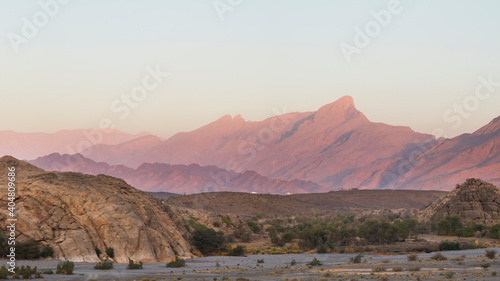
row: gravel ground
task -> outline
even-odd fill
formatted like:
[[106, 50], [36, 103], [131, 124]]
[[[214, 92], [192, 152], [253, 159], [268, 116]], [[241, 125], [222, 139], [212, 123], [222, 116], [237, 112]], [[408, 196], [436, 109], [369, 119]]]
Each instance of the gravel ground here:
[[[236, 257], [218, 256], [193, 259], [186, 260], [186, 266], [182, 268], [166, 268], [164, 263], [146, 263], [143, 270], [126, 270], [127, 264], [115, 264], [113, 270], [102, 271], [93, 269], [94, 264], [88, 263], [75, 263], [74, 275], [69, 276], [57, 275], [44, 275], [44, 280], [140, 280], [144, 278], [163, 280], [216, 280], [221, 280], [225, 277], [235, 281], [239, 278], [246, 278], [250, 280], [373, 280], [379, 280], [383, 274], [390, 280], [500, 280], [500, 276], [494, 276], [496, 271], [500, 271], [500, 259], [490, 260], [485, 257], [485, 249], [476, 249], [474, 250], [440, 252], [449, 259], [445, 261], [434, 261], [430, 259], [435, 253], [417, 255], [420, 261], [412, 262], [407, 261], [407, 255], [381, 256], [366, 254], [361, 264], [349, 264], [349, 259], [357, 254], [298, 254], [276, 255], [253, 255], [245, 257]], [[36, 266], [40, 269], [55, 269], [59, 261], [18, 261], [18, 266], [25, 265]], [[306, 265], [314, 258], [320, 259], [323, 265], [310, 268]], [[462, 255], [467, 255], [462, 264], [451, 260]], [[373, 272], [374, 267], [384, 267], [387, 271], [379, 272]], [[420, 271], [407, 271], [412, 266], [421, 267]], [[479, 266], [488, 262], [491, 266], [486, 270]], [[402, 271], [398, 272], [392, 271], [393, 267], [401, 267]], [[295, 266], [289, 266], [292, 260], [296, 261]], [[258, 259], [263, 259], [265, 263], [257, 263]], [[500, 252], [500, 248], [492, 248]], [[450, 279], [447, 275], [453, 275]]]

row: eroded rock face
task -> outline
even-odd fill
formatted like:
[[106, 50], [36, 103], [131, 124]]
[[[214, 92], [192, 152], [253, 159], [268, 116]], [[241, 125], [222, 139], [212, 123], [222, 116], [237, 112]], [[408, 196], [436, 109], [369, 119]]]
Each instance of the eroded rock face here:
[[[180, 217], [171, 210], [169, 206], [130, 186], [120, 179], [102, 175], [96, 176], [72, 173], [46, 172], [22, 161], [7, 156], [0, 159], [0, 171], [7, 176], [7, 167], [15, 166], [17, 174], [16, 214], [18, 219], [17, 230], [19, 239], [32, 239], [40, 244], [51, 244], [55, 251], [55, 258], [63, 260], [95, 262], [100, 260], [95, 251], [98, 247], [104, 254], [107, 247], [113, 248], [116, 262], [128, 262], [128, 258], [145, 262], [166, 261], [176, 256], [190, 257], [189, 233], [184, 228]], [[0, 201], [0, 228], [6, 230], [5, 219], [8, 215], [6, 196], [1, 196]], [[6, 195], [6, 177], [0, 177], [0, 192]]]
[[469, 179], [464, 183], [459, 185], [451, 192], [438, 200], [424, 210], [420, 216], [420, 220], [441, 220], [448, 216], [452, 216], [456, 215], [461, 217], [465, 221], [470, 221], [483, 224], [500, 223], [500, 190], [493, 185], [479, 179]]

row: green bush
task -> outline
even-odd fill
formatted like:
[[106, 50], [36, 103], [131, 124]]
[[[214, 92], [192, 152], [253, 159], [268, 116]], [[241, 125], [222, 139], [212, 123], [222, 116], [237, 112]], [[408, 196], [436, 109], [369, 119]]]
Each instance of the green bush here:
[[0, 279], [8, 279], [9, 272], [8, 271], [5, 265], [2, 265], [0, 268]]
[[408, 261], [417, 261], [418, 257], [418, 255], [414, 254], [409, 255], [407, 257]]
[[46, 274], [50, 275], [54, 274], [54, 271], [51, 269], [44, 269], [46, 270], [42, 270], [42, 274]]
[[140, 261], [137, 263], [136, 263], [131, 259], [129, 257], [129, 263], [127, 267], [127, 269], [133, 270], [136, 269], [143, 269], [143, 265], [142, 261]]
[[193, 233], [193, 245], [203, 254], [208, 254], [213, 252], [218, 251], [223, 248], [225, 240], [223, 232], [218, 232], [213, 229], [202, 226], [197, 226]]
[[439, 250], [442, 251], [456, 251], [461, 250], [460, 244], [457, 242], [452, 242], [444, 241], [439, 244]]
[[213, 225], [215, 227], [221, 227], [221, 224], [218, 222], [214, 222]]
[[106, 250], [106, 254], [109, 258], [113, 259], [114, 257], [114, 249], [110, 247], [109, 246]]
[[184, 267], [185, 265], [185, 260], [176, 256], [174, 261], [172, 261], [166, 264], [166, 267], [171, 268], [177, 268]]
[[296, 263], [295, 259], [292, 259], [290, 264], [291, 266], [295, 266], [296, 264]]
[[447, 260], [447, 258], [441, 253], [437, 253], [431, 257], [430, 258], [434, 260], [439, 261]]
[[73, 273], [74, 267], [74, 262], [68, 261], [64, 261], [66, 262], [62, 262], [58, 263], [56, 271], [57, 274], [70, 275], [74, 274]]
[[252, 220], [247, 220], [246, 222], [247, 224], [254, 233], [259, 233], [260, 231], [260, 230], [259, 226], [257, 222]]
[[22, 243], [16, 246], [16, 258], [21, 259], [26, 259], [30, 260], [35, 259], [40, 257], [40, 249], [38, 245], [33, 241], [28, 241], [30, 242]]
[[113, 268], [113, 262], [111, 261], [105, 261], [97, 263], [94, 267], [94, 269], [99, 270], [108, 270]]
[[102, 251], [98, 248], [96, 246], [95, 251], [97, 256], [98, 256], [99, 258], [102, 253]]
[[321, 266], [322, 264], [323, 263], [316, 258], [315, 258], [310, 262], [309, 261], [308, 265], [313, 266]]
[[241, 245], [237, 245], [236, 247], [231, 249], [228, 254], [228, 256], [243, 256], [246, 252], [246, 247]]
[[258, 258], [257, 263], [264, 263], [264, 259], [259, 259]]
[[486, 250], [485, 253], [486, 257], [490, 259], [495, 259], [496, 257], [497, 251], [495, 250]]
[[47, 245], [46, 244], [42, 250], [41, 255], [41, 256], [45, 258], [49, 257], [53, 257], [54, 253], [54, 249], [48, 244]]
[[349, 259], [349, 263], [353, 263], [357, 264], [361, 263], [362, 259], [364, 256], [363, 254], [359, 254], [354, 257], [352, 257]]
[[227, 218], [222, 218], [222, 221], [227, 225], [225, 226], [230, 227], [231, 225], [231, 223], [229, 219]]

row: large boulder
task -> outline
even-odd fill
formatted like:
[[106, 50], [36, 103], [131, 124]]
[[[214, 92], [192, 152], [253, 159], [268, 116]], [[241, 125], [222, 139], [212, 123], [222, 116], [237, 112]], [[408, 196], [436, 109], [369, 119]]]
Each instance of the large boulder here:
[[[176, 256], [189, 257], [193, 255], [190, 251], [191, 247], [188, 241], [190, 237], [178, 215], [172, 211], [168, 205], [160, 202], [149, 195], [132, 187], [120, 179], [103, 175], [94, 176], [77, 173], [47, 172], [25, 162], [7, 156], [0, 159], [0, 194], [7, 194], [7, 167], [16, 167], [16, 182], [17, 186], [16, 203], [16, 215], [18, 219], [16, 229], [19, 241], [33, 240], [39, 244], [50, 244], [54, 249], [56, 259], [84, 262], [95, 262], [100, 260], [96, 253], [96, 247], [104, 253], [107, 247], [114, 248], [115, 262], [128, 262], [128, 258], [145, 262], [167, 261]], [[8, 217], [7, 197], [3, 195], [0, 199], [0, 229], [5, 231]]]

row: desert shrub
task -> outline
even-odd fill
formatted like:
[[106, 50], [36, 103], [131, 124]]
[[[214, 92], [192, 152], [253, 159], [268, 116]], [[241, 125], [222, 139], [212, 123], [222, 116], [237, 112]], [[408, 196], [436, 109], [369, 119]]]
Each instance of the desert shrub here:
[[0, 268], [0, 279], [8, 279], [9, 272], [8, 271], [5, 265], [2, 265]]
[[457, 216], [448, 216], [437, 224], [437, 230], [439, 235], [453, 236], [457, 236], [461, 237], [465, 236], [464, 225], [463, 225], [461, 217]]
[[264, 259], [259, 259], [258, 258], [257, 263], [264, 263]]
[[225, 226], [230, 227], [231, 225], [231, 223], [229, 219], [227, 218], [222, 218], [222, 221], [227, 225]]
[[373, 268], [372, 267], [372, 272], [382, 272], [386, 271], [386, 268], [382, 266], [377, 266]]
[[461, 250], [460, 244], [457, 242], [452, 242], [444, 241], [439, 244], [439, 250], [442, 251], [448, 251]]
[[260, 231], [260, 230], [259, 226], [257, 222], [249, 219], [249, 220], [246, 221], [247, 224], [254, 233], [259, 233]]
[[54, 253], [54, 249], [48, 244], [46, 245], [45, 245], [41, 252], [41, 256], [45, 258], [48, 257], [53, 257]]
[[402, 267], [396, 266], [392, 268], [392, 271], [396, 272], [400, 272], [404, 269]]
[[108, 270], [113, 268], [113, 262], [111, 261], [105, 261], [97, 263], [94, 267], [94, 269], [99, 270]]
[[46, 274], [50, 275], [54, 274], [54, 271], [51, 269], [44, 269], [43, 271], [42, 269], [42, 274]]
[[106, 248], [106, 254], [109, 258], [113, 259], [114, 257], [114, 249], [110, 247]]
[[292, 259], [290, 263], [291, 266], [295, 266], [296, 264], [296, 263], [295, 259]]
[[214, 222], [213, 225], [215, 227], [221, 227], [221, 224], [218, 222]]
[[243, 242], [250, 242], [251, 240], [251, 233], [245, 229], [243, 228], [239, 228], [241, 229], [237, 229], [234, 233], [234, 237], [238, 239]]
[[174, 261], [172, 261], [166, 264], [166, 267], [171, 268], [177, 268], [184, 267], [185, 265], [185, 260], [176, 256]]
[[495, 259], [496, 257], [497, 251], [495, 250], [486, 250], [485, 253], [486, 257], [490, 259]]
[[29, 241], [27, 242], [18, 244], [16, 247], [16, 258], [21, 259], [29, 259], [27, 260], [35, 259], [40, 257], [40, 249], [38, 245], [33, 241]]
[[408, 267], [408, 271], [414, 272], [416, 271], [420, 271], [421, 269], [421, 267], [417, 266], [413, 266], [409, 268]]
[[56, 271], [57, 274], [70, 275], [74, 274], [73, 273], [74, 267], [74, 262], [68, 261], [64, 261], [66, 262], [62, 262], [58, 263]]
[[98, 248], [96, 246], [95, 251], [97, 256], [98, 256], [99, 258], [102, 253], [102, 251]]
[[389, 259], [385, 259], [380, 262], [386, 264], [390, 263], [390, 260]]
[[389, 280], [388, 276], [384, 275], [380, 275], [379, 278], [381, 281], [388, 281]]
[[20, 266], [22, 267], [18, 269], [14, 272], [16, 272], [13, 277], [15, 279], [19, 279], [17, 278], [21, 277], [24, 279], [31, 279], [33, 274], [37, 273], [37, 267], [34, 267], [33, 269], [29, 266]]
[[310, 262], [309, 261], [308, 265], [313, 266], [321, 266], [322, 264], [323, 263], [316, 258], [315, 258]]
[[490, 267], [491, 265], [491, 263], [481, 263], [480, 266], [481, 267], [484, 269], [486, 269]]
[[202, 226], [196, 226], [193, 235], [193, 245], [203, 254], [208, 254], [220, 250], [224, 245], [225, 240], [223, 232], [218, 232], [211, 228], [206, 227]]
[[140, 261], [137, 263], [136, 263], [131, 259], [129, 257], [129, 263], [127, 267], [127, 269], [133, 270], [138, 269], [143, 269], [143, 265], [142, 261]]
[[352, 257], [349, 259], [349, 263], [354, 263], [358, 264], [362, 262], [362, 258], [365, 256], [363, 254], [359, 254], [354, 257]]
[[244, 255], [246, 251], [246, 247], [241, 245], [237, 245], [237, 246], [229, 250], [228, 256], [242, 256]]
[[412, 254], [407, 256], [408, 261], [417, 261], [418, 257], [418, 255]]
[[495, 271], [494, 271], [490, 274], [494, 277], [497, 276], [497, 272]]
[[446, 258], [442, 253], [436, 253], [436, 254], [430, 257], [432, 259], [438, 261], [447, 260], [447, 256]]

